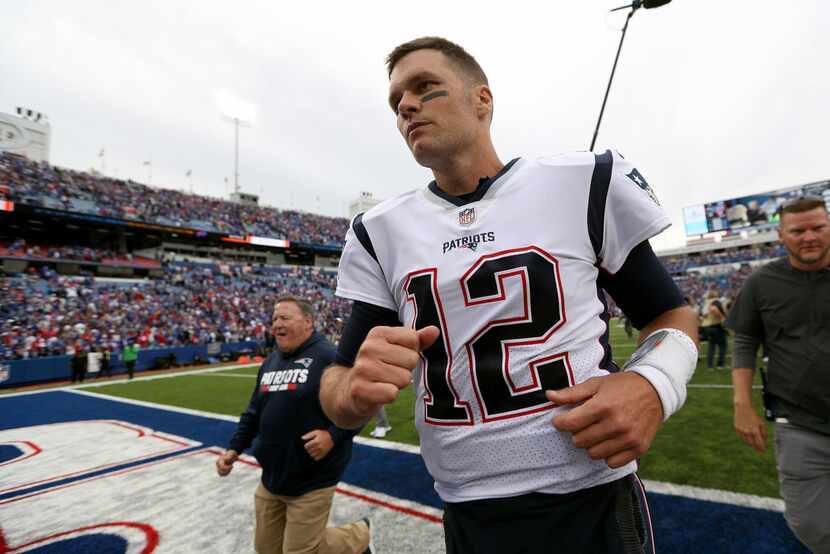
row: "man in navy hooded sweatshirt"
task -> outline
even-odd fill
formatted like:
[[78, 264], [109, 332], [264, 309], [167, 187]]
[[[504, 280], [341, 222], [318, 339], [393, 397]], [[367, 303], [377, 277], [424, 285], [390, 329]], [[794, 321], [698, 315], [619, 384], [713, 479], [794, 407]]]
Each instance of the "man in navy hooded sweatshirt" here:
[[253, 452], [263, 469], [261, 481], [255, 493], [255, 548], [258, 553], [280, 553], [311, 552], [340, 554], [373, 552], [370, 542], [369, 523], [366, 519], [340, 527], [326, 528], [335, 488], [351, 458], [353, 436], [358, 430], [349, 431], [338, 428], [323, 413], [318, 398], [320, 378], [325, 368], [334, 362], [336, 349], [313, 326], [314, 315], [312, 306], [307, 300], [292, 296], [282, 296], [277, 299], [271, 328], [279, 348], [263, 362], [248, 407], [241, 415], [237, 429], [226, 451], [215, 463], [219, 476], [227, 476], [240, 453], [253, 444]]

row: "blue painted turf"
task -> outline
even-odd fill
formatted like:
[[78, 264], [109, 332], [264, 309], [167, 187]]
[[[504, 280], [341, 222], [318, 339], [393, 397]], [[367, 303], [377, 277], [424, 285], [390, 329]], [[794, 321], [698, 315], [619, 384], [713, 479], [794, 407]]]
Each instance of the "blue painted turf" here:
[[[649, 493], [657, 550], [666, 553], [748, 553], [759, 554], [806, 553], [787, 527], [781, 513], [666, 495]], [[197, 441], [207, 446], [225, 446], [235, 430], [235, 423], [217, 419], [134, 405], [59, 391], [46, 393], [0, 398], [0, 430], [59, 422], [99, 419], [117, 419]], [[355, 444], [353, 459], [343, 478], [346, 483], [400, 498], [439, 508], [441, 504], [420, 456], [398, 451]], [[0, 461], [13, 452], [0, 448]], [[47, 552], [73, 552], [81, 550], [61, 549]], [[112, 550], [95, 550], [103, 552], [121, 551], [116, 547]]]
[[26, 551], [32, 554], [87, 554], [91, 553], [102, 554], [123, 554], [127, 552], [128, 543], [124, 538], [113, 535], [101, 533], [97, 534], [66, 539]]
[[1, 463], [20, 457], [24, 452], [20, 449], [12, 445], [6, 445], [0, 444], [0, 463]]

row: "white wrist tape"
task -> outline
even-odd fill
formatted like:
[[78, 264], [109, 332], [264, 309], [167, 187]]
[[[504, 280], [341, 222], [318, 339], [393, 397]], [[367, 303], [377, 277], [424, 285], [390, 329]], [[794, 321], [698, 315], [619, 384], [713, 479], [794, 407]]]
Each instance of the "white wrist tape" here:
[[684, 404], [686, 397], [686, 385], [691, 378], [697, 365], [698, 351], [694, 341], [685, 333], [677, 329], [663, 328], [653, 332], [643, 341], [624, 366], [623, 370], [638, 373], [650, 382], [657, 392], [663, 408], [663, 420], [665, 421]]

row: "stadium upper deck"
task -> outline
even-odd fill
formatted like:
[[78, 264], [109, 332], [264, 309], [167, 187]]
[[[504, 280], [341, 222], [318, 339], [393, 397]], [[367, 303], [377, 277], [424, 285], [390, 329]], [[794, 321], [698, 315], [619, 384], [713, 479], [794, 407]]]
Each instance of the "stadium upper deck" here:
[[[339, 249], [343, 243], [348, 224], [347, 219], [242, 204], [165, 189], [154, 188], [131, 181], [124, 181], [30, 161], [15, 155], [0, 152], [0, 198], [19, 204], [44, 207], [52, 209], [210, 232], [275, 238]], [[732, 245], [703, 244], [699, 246], [673, 250], [661, 256], [671, 272], [678, 273], [697, 267], [784, 255], [776, 244], [769, 244], [777, 238], [773, 233], [761, 241], [747, 241]]]
[[0, 152], [0, 200], [8, 200], [18, 204], [39, 206], [61, 210], [213, 232], [267, 237], [327, 246], [341, 246], [347, 229], [348, 220], [267, 207], [252, 206], [166, 189], [155, 188], [131, 181], [124, 181], [30, 161], [21, 157]]

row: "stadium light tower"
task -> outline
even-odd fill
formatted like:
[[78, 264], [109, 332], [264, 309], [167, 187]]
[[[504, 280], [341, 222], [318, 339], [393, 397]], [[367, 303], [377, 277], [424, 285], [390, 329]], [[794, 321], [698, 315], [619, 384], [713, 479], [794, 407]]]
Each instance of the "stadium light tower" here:
[[239, 181], [239, 127], [250, 127], [255, 115], [255, 108], [253, 104], [244, 101], [238, 98], [230, 92], [223, 90], [218, 90], [216, 94], [217, 103], [222, 113], [222, 119], [233, 124], [235, 133], [234, 160], [234, 192], [238, 194], [240, 192]]
[[152, 185], [152, 158], [149, 158], [149, 159], [143, 162], [142, 165], [148, 168], [148, 178], [147, 183], [148, 185]]
[[631, 4], [626, 5], [610, 10], [612, 12], [628, 8], [631, 8], [626, 18], [625, 23], [622, 29], [622, 33], [603, 101], [589, 149], [589, 151], [593, 151], [597, 137], [612, 83], [629, 22], [634, 13], [641, 7], [648, 9], [659, 7], [670, 2], [672, 0], [634, 0]]

